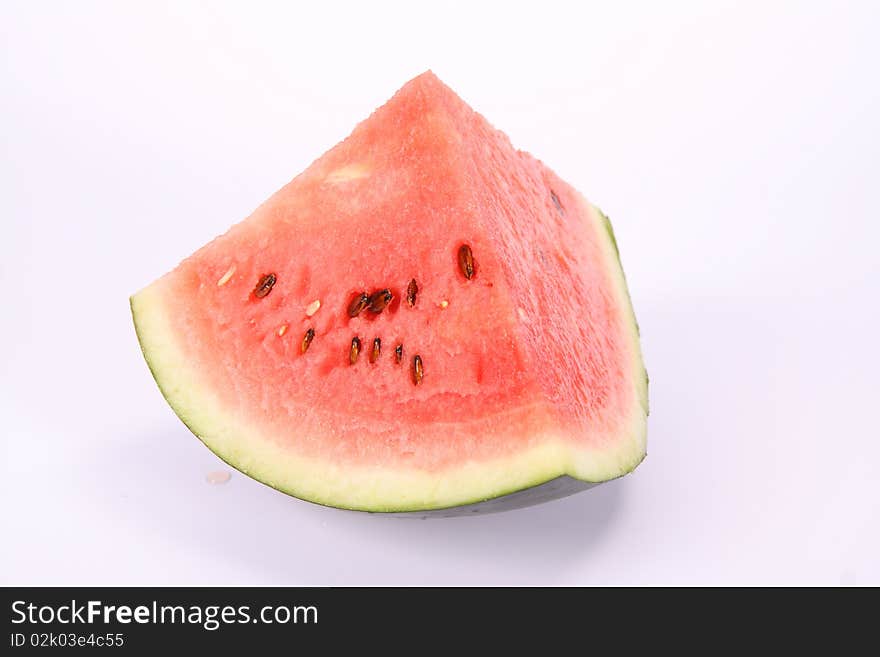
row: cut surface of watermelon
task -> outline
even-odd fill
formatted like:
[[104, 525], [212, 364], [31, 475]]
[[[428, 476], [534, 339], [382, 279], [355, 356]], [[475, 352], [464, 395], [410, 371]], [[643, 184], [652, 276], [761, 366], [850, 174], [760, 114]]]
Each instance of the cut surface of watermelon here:
[[244, 473], [292, 495], [326, 505], [373, 511], [416, 511], [447, 508], [491, 499], [565, 477], [582, 482], [601, 482], [630, 472], [645, 456], [647, 385], [636, 325], [610, 224], [600, 211], [535, 158], [512, 147], [509, 140], [428, 71], [408, 83], [349, 136], [263, 203], [252, 215], [184, 260], [178, 267], [133, 296], [131, 306], [142, 351], [165, 398], [186, 425], [217, 455]]

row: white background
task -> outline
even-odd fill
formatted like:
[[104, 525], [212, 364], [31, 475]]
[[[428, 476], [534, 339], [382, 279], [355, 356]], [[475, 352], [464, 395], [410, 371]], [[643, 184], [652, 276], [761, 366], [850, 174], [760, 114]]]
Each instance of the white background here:
[[[591, 3], [321, 3], [97, 3], [3, 2], [0, 8], [0, 287], [0, 429], [2, 440], [0, 575], [4, 584], [484, 584], [745, 583], [880, 584], [880, 330], [880, 103], [878, 83], [880, 5], [872, 2], [622, 3]], [[191, 435], [162, 400], [139, 352], [129, 314], [127, 297], [236, 221], [341, 138], [408, 79], [430, 67], [519, 146], [537, 155], [607, 211], [615, 226], [642, 333], [651, 386], [648, 458], [633, 475], [570, 498], [526, 510], [486, 517], [414, 521], [338, 512], [288, 498], [236, 473], [226, 485], [209, 485], [205, 477], [224, 466]]]

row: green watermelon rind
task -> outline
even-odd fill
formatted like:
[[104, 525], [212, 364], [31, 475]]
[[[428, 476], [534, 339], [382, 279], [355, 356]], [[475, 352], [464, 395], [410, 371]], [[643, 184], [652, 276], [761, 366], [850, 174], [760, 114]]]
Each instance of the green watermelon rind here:
[[639, 324], [634, 312], [628, 285], [626, 283], [626, 276], [623, 268], [618, 244], [611, 220], [601, 209], [594, 205], [591, 205], [592, 209], [598, 214], [602, 221], [606, 232], [614, 251], [617, 266], [619, 270], [620, 278], [623, 283], [623, 290], [626, 296], [627, 304], [636, 333], [636, 344], [639, 348], [639, 363], [643, 371], [644, 385], [639, 391], [642, 403], [646, 416], [650, 414], [648, 392], [649, 376], [645, 367], [643, 358], [641, 356], [640, 335], [641, 333]]
[[[595, 206], [590, 207], [604, 227], [593, 226], [597, 234], [606, 236], [607, 265], [614, 271], [620, 307], [629, 313], [635, 355], [634, 376], [639, 404], [632, 414], [632, 435], [618, 440], [623, 447], [620, 454], [584, 452], [551, 441], [521, 459], [527, 466], [510, 459], [515, 468], [506, 462], [490, 462], [477, 466], [476, 474], [467, 474], [463, 468], [459, 479], [465, 483], [455, 495], [433, 500], [428, 488], [437, 484], [428, 476], [417, 475], [420, 485], [427, 481], [422, 492], [402, 484], [398, 489], [386, 487], [385, 493], [373, 495], [366, 489], [354, 492], [335, 487], [332, 475], [324, 490], [307, 490], [294, 472], [279, 470], [278, 463], [286, 458], [299, 466], [307, 460], [270, 447], [271, 442], [261, 438], [254, 440], [245, 432], [229, 432], [234, 419], [223, 417], [223, 412], [209, 388], [198, 383], [198, 376], [177, 352], [173, 335], [165, 326], [159, 293], [149, 293], [160, 281], [133, 296], [130, 303], [135, 329], [144, 357], [164, 398], [188, 429], [222, 460], [237, 470], [288, 495], [321, 505], [358, 511], [397, 513], [434, 511], [483, 502], [536, 487], [565, 475], [585, 482], [597, 484], [626, 475], [637, 467], [646, 455], [647, 378], [642, 361], [637, 326], [619, 257], [619, 251], [609, 219]], [[344, 487], [355, 473], [332, 464], [312, 460], [312, 467], [334, 473], [338, 484]], [[395, 477], [398, 473], [390, 471], [378, 472], [367, 468], [364, 482]], [[505, 470], [520, 474], [516, 480], [494, 485], [487, 484], [492, 475], [510, 475]], [[300, 467], [301, 474], [308, 474], [313, 481], [323, 482], [323, 478]], [[261, 450], [267, 452], [262, 461], [253, 456]], [[448, 472], [435, 476], [437, 481], [448, 478]]]

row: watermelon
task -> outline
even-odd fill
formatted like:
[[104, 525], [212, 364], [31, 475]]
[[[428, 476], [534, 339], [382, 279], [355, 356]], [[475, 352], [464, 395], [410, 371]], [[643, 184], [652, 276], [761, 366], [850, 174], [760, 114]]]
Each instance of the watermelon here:
[[647, 384], [637, 328], [609, 218], [538, 160], [519, 150], [429, 71], [411, 80], [344, 139], [250, 214], [129, 300], [142, 352], [164, 396], [181, 420], [218, 456], [242, 472], [290, 495], [325, 505], [366, 511], [458, 513], [512, 508], [562, 496], [632, 471], [646, 453]]

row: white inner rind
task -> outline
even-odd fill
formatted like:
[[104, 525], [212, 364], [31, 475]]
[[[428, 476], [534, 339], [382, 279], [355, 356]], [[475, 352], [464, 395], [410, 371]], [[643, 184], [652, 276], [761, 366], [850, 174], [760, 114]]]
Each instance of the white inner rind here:
[[225, 408], [208, 382], [199, 374], [197, 364], [187, 361], [169, 321], [163, 295], [163, 278], [131, 297], [131, 307], [142, 351], [165, 398], [184, 423], [221, 459], [248, 475], [286, 493], [321, 504], [368, 511], [409, 511], [445, 508], [489, 499], [537, 485], [565, 474], [587, 482], [604, 482], [630, 472], [644, 459], [646, 444], [647, 387], [636, 325], [617, 253], [596, 210], [589, 208], [594, 230], [601, 238], [608, 271], [613, 273], [617, 303], [627, 317], [633, 368], [627, 375], [637, 388], [633, 406], [619, 424], [621, 434], [602, 441], [602, 447], [574, 444], [568, 436], [547, 434], [533, 436], [527, 448], [515, 454], [488, 460], [467, 460], [456, 466], [430, 471], [402, 464], [391, 468], [368, 464], [344, 464], [299, 454], [264, 435], [263, 430]]

